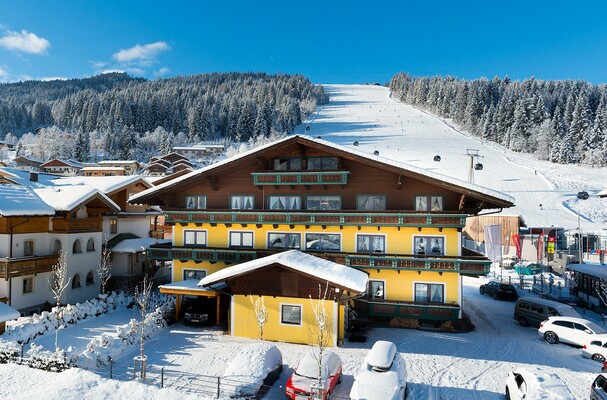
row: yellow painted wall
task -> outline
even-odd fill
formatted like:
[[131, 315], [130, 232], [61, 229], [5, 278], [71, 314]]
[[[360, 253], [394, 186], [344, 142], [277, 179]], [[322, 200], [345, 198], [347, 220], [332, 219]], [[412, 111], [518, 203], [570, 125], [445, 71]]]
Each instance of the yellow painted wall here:
[[[268, 312], [268, 321], [264, 324], [263, 340], [288, 342], [293, 343], [310, 344], [313, 339], [311, 333], [316, 325], [313, 314], [311, 301], [318, 305], [319, 300], [264, 296], [264, 304]], [[232, 321], [232, 335], [257, 339], [259, 335], [259, 328], [254, 316], [253, 307], [249, 296], [235, 295], [232, 299], [231, 317]], [[281, 304], [302, 305], [302, 324], [298, 326], [281, 324]], [[331, 321], [335, 321], [333, 317], [336, 303], [332, 301], [325, 301], [324, 306], [327, 312], [332, 316]], [[340, 306], [340, 316], [338, 324], [340, 335], [343, 339], [343, 306]], [[337, 342], [335, 338], [335, 326], [332, 322], [330, 341], [330, 346]], [[254, 301], [259, 297], [253, 297]]]
[[255, 249], [267, 249], [267, 237], [269, 232], [290, 233], [301, 233], [302, 247], [305, 242], [305, 233], [341, 234], [341, 252], [356, 252], [356, 235], [361, 234], [386, 235], [386, 252], [393, 254], [413, 254], [413, 236], [436, 236], [445, 238], [445, 255], [452, 256], [459, 255], [459, 234], [456, 228], [444, 228], [441, 233], [438, 228], [424, 228], [420, 231], [414, 227], [403, 227], [399, 230], [395, 227], [381, 227], [379, 231], [376, 227], [367, 227], [361, 226], [360, 230], [355, 226], [334, 227], [328, 226], [324, 229], [320, 226], [311, 226], [307, 229], [302, 225], [295, 225], [291, 230], [288, 225], [278, 225], [276, 229], [271, 225], [263, 225], [258, 229], [255, 224], [247, 224], [246, 228], [234, 223], [230, 228], [220, 223], [213, 227], [209, 224], [196, 225], [191, 223], [184, 227], [177, 223], [173, 228], [173, 235], [174, 245], [183, 246], [183, 230], [206, 230], [207, 234], [207, 247], [229, 247], [229, 231], [244, 231], [253, 232]]
[[400, 271], [400, 275], [398, 271], [386, 270], [381, 270], [378, 274], [377, 270], [365, 270], [369, 275], [369, 280], [385, 280], [385, 297], [387, 300], [404, 301], [414, 301], [414, 283], [441, 283], [445, 284], [445, 303], [450, 304], [460, 304], [459, 293], [459, 274], [453, 273], [443, 273], [442, 276], [437, 272], [428, 272], [422, 271], [420, 275], [417, 271]]
[[178, 282], [183, 280], [183, 269], [201, 270], [205, 270], [207, 272], [207, 276], [211, 274], [227, 267], [226, 263], [218, 263], [212, 264], [209, 262], [202, 262], [198, 263], [191, 261], [182, 262], [178, 260], [173, 260], [172, 275], [172, 282]]

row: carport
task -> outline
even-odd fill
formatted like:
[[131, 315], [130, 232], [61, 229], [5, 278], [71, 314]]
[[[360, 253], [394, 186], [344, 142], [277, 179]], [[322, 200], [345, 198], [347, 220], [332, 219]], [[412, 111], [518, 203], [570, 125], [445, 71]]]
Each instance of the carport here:
[[175, 320], [179, 320], [180, 307], [183, 300], [183, 296], [200, 296], [212, 298], [216, 298], [216, 317], [215, 321], [217, 325], [220, 320], [220, 309], [221, 301], [220, 292], [214, 290], [198, 287], [197, 285], [199, 281], [198, 279], [191, 279], [167, 284], [159, 286], [160, 293], [176, 296], [175, 315]]

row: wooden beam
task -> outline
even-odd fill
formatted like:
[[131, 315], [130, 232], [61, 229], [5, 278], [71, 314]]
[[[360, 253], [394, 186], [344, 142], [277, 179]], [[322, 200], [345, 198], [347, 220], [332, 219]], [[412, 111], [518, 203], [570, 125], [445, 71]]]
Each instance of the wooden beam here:
[[463, 193], [460, 198], [459, 207], [458, 209], [461, 210], [464, 208], [465, 201], [466, 199], [466, 197]]
[[217, 299], [216, 304], [216, 316], [215, 325], [219, 325], [220, 321], [221, 300], [221, 296], [217, 296], [216, 299]]

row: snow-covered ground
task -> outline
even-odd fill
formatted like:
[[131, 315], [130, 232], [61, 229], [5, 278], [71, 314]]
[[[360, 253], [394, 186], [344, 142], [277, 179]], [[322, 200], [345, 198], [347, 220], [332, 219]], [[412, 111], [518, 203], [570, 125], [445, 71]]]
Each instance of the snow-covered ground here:
[[[521, 214], [529, 226], [561, 226], [567, 228], [576, 228], [578, 224], [577, 210], [580, 209], [582, 230], [598, 231], [607, 227], [607, 200], [594, 197], [600, 190], [607, 188], [607, 168], [592, 168], [573, 165], [561, 165], [537, 160], [531, 155], [512, 152], [497, 145], [466, 134], [450, 122], [413, 107], [392, 99], [387, 88], [370, 85], [323, 85], [331, 97], [330, 103], [322, 107], [297, 129], [297, 133], [310, 135], [351, 147], [357, 140], [359, 144], [358, 150], [371, 152], [378, 150], [380, 155], [466, 181], [470, 171], [470, 159], [465, 149], [478, 149], [481, 157], [474, 160], [483, 164], [483, 169], [474, 173], [474, 183], [514, 196], [516, 207], [504, 210], [504, 214], [512, 215]], [[592, 197], [585, 201], [578, 201], [575, 194], [586, 189]], [[436, 154], [441, 156], [441, 162], [433, 161]]]
[[[551, 345], [539, 339], [536, 329], [520, 327], [513, 319], [514, 302], [495, 301], [489, 296], [480, 295], [478, 288], [485, 280], [477, 278], [464, 278], [464, 309], [476, 327], [473, 332], [459, 334], [391, 328], [374, 328], [367, 331], [367, 343], [346, 343], [335, 351], [341, 357], [344, 367], [344, 378], [335, 393], [336, 397], [347, 398], [353, 379], [367, 352], [376, 340], [389, 340], [394, 342], [405, 359], [408, 371], [408, 399], [503, 399], [507, 372], [520, 367], [558, 375], [567, 386], [574, 398], [587, 398], [591, 382], [600, 370], [601, 364], [581, 357], [581, 350], [561, 344]], [[74, 369], [59, 373], [51, 373], [11, 364], [0, 365], [0, 383], [5, 398], [18, 399], [40, 398], [61, 400], [81, 398], [94, 399], [121, 398], [126, 396], [130, 399], [175, 399], [204, 398], [188, 391], [188, 383], [178, 390], [174, 387], [160, 389], [156, 386], [133, 382], [123, 374], [117, 379], [108, 380], [85, 370]], [[245, 344], [255, 343], [255, 340], [229, 337], [219, 330], [192, 327], [176, 324], [162, 330], [159, 335], [146, 343], [146, 354], [151, 365], [185, 373], [221, 376], [229, 363]], [[83, 343], [119, 324], [121, 317], [126, 324], [133, 313], [117, 311], [67, 328], [60, 332], [60, 343]], [[283, 371], [269, 394], [275, 396], [280, 386], [284, 386], [294, 367], [308, 350], [308, 346], [285, 343], [276, 343], [283, 355]], [[133, 358], [140, 349], [136, 346], [116, 359], [116, 376], [122, 365], [131, 367]], [[50, 333], [34, 341], [50, 348], [54, 345], [54, 334]], [[596, 314], [587, 313], [586, 317], [599, 321]], [[534, 296], [524, 291], [518, 291], [523, 296]]]

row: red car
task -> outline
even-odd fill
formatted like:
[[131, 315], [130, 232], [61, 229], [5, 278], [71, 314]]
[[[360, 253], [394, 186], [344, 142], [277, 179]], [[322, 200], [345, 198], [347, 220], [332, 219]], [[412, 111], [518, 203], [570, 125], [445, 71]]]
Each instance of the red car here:
[[[316, 353], [308, 352], [303, 358], [286, 384], [286, 397], [291, 400], [310, 399], [311, 385], [317, 383], [319, 370], [318, 363], [318, 353], [315, 349]], [[336, 385], [341, 382], [342, 376], [342, 364], [341, 360], [336, 354], [331, 351], [325, 350], [323, 354], [321, 366], [321, 381], [324, 387], [324, 394], [323, 398], [326, 399], [333, 391]]]

